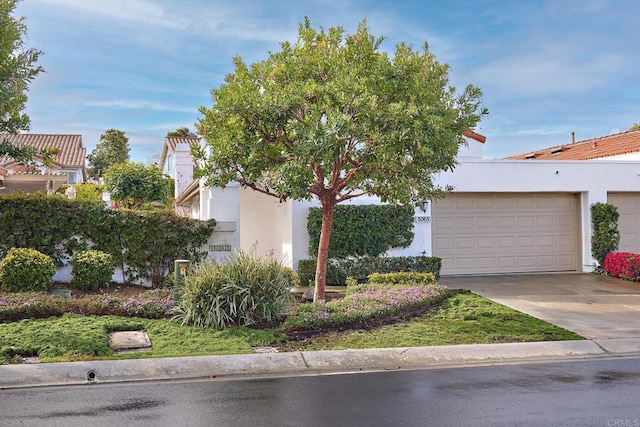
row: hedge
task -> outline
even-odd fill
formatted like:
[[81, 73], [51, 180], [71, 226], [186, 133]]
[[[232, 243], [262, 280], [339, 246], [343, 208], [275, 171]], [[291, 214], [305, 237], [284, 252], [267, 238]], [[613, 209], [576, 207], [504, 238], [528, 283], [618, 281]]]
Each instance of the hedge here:
[[[414, 207], [408, 206], [381, 205], [337, 205], [334, 209], [333, 225], [329, 248], [329, 258], [340, 258], [370, 256], [376, 257], [395, 247], [401, 248], [409, 246], [414, 239], [413, 226]], [[308, 217], [307, 227], [309, 235], [309, 254], [317, 257], [318, 245], [322, 221], [320, 208], [311, 208]]]
[[215, 224], [214, 220], [202, 221], [179, 217], [170, 211], [143, 212], [105, 209], [103, 202], [69, 200], [59, 195], [13, 193], [0, 198], [0, 258], [4, 256], [11, 247], [32, 248], [52, 257], [56, 265], [60, 266], [78, 252], [89, 248], [112, 254], [115, 264], [123, 268], [125, 281], [130, 283], [142, 279], [149, 279], [155, 287], [161, 285], [175, 259], [186, 258], [197, 261], [205, 255], [200, 249], [212, 234]]
[[400, 284], [434, 284], [437, 282], [434, 273], [395, 272], [393, 273], [374, 273], [368, 276], [368, 282], [374, 284], [391, 284], [395, 285]]
[[[417, 257], [408, 256], [406, 257], [365, 257], [353, 259], [330, 260], [327, 267], [327, 284], [332, 285], [345, 285], [347, 276], [355, 279], [360, 283], [366, 283], [370, 274], [375, 273], [411, 272], [420, 273], [432, 273], [436, 280], [439, 278], [442, 260], [438, 257], [416, 256]], [[302, 286], [311, 286], [315, 281], [315, 275], [316, 259], [308, 259], [298, 261], [298, 268], [297, 272]]]

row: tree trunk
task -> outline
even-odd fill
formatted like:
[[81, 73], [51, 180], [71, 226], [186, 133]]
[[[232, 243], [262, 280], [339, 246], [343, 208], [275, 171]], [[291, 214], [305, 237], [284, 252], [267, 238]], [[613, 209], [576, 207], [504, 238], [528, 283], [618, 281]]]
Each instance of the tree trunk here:
[[325, 300], [325, 292], [326, 276], [330, 238], [332, 230], [334, 207], [336, 204], [326, 200], [321, 200], [322, 208], [322, 223], [319, 241], [315, 281], [314, 302]]

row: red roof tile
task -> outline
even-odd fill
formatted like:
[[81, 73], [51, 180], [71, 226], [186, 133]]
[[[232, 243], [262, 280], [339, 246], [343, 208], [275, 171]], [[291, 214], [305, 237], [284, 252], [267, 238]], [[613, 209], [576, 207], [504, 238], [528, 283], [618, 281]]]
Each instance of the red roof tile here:
[[[55, 157], [55, 163], [63, 167], [80, 168], [84, 168], [85, 164], [86, 150], [82, 145], [82, 139], [81, 135], [43, 134], [0, 134], [0, 137], [6, 139], [11, 143], [15, 145], [26, 145], [34, 147], [39, 151], [45, 148], [58, 147], [60, 151]], [[0, 166], [11, 164], [15, 161], [6, 155], [0, 158]]]
[[507, 157], [505, 159], [520, 160], [587, 160], [614, 156], [636, 152], [640, 152], [640, 131], [631, 131], [590, 139], [569, 144], [542, 149]]
[[464, 136], [477, 141], [481, 143], [485, 143], [486, 141], [486, 137], [471, 130], [467, 130], [462, 132]]

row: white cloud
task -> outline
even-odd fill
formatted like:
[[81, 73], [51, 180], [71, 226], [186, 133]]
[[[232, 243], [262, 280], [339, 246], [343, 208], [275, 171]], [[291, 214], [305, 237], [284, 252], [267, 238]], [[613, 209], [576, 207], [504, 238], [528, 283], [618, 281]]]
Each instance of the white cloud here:
[[173, 28], [178, 28], [180, 23], [168, 16], [165, 8], [156, 2], [145, 0], [120, 0], [98, 1], [74, 0], [35, 0], [41, 3], [49, 4], [58, 7], [74, 10], [81, 13], [111, 19], [130, 21], [136, 23], [150, 24]]
[[129, 100], [109, 100], [107, 101], [88, 101], [84, 103], [85, 106], [94, 107], [99, 107], [121, 109], [147, 109], [157, 111], [177, 112], [196, 113], [198, 109], [177, 106], [175, 105], [165, 104], [151, 101]]

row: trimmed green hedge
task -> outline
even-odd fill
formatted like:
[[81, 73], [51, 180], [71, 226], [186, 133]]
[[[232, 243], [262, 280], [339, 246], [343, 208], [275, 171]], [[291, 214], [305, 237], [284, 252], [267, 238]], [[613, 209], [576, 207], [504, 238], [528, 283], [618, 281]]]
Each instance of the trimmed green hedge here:
[[4, 256], [11, 247], [33, 248], [53, 258], [58, 266], [77, 252], [91, 248], [111, 254], [116, 265], [123, 268], [126, 282], [131, 283], [143, 278], [149, 279], [155, 287], [160, 285], [176, 259], [187, 258], [197, 262], [206, 254], [199, 251], [211, 235], [215, 226], [215, 220], [201, 221], [179, 217], [170, 211], [144, 212], [106, 209], [103, 202], [69, 200], [59, 195], [48, 196], [40, 193], [27, 194], [15, 193], [0, 197], [0, 257]]
[[[317, 261], [316, 259], [305, 259], [299, 261], [297, 271], [301, 286], [312, 286], [315, 282], [315, 276]], [[327, 265], [326, 284], [332, 286], [342, 286], [346, 284], [347, 276], [345, 271], [336, 260], [329, 260]]]
[[[340, 258], [370, 256], [376, 257], [395, 247], [401, 248], [409, 246], [414, 239], [413, 226], [414, 207], [408, 206], [381, 205], [339, 205], [334, 208], [333, 225], [329, 248], [329, 258]], [[309, 255], [317, 256], [318, 246], [322, 220], [320, 208], [311, 208], [308, 218], [307, 227], [309, 234]]]
[[592, 240], [591, 245], [592, 255], [598, 262], [601, 267], [604, 265], [604, 261], [607, 254], [614, 252], [618, 249], [620, 237], [618, 226], [618, 222], [619, 214], [616, 206], [609, 203], [603, 203], [599, 202], [591, 205], [590, 209], [592, 225]]
[[[438, 257], [417, 256], [413, 257], [365, 257], [354, 259], [330, 260], [327, 267], [327, 285], [345, 285], [347, 277], [351, 277], [355, 279], [360, 283], [366, 283], [370, 274], [377, 273], [412, 272], [419, 273], [433, 273], [436, 282], [440, 274], [442, 260]], [[315, 283], [315, 275], [316, 259], [307, 259], [298, 261], [298, 275], [302, 286], [309, 286]]]
[[401, 272], [395, 272], [393, 273], [374, 273], [369, 275], [368, 282], [372, 284], [433, 284], [437, 283], [434, 273]]

